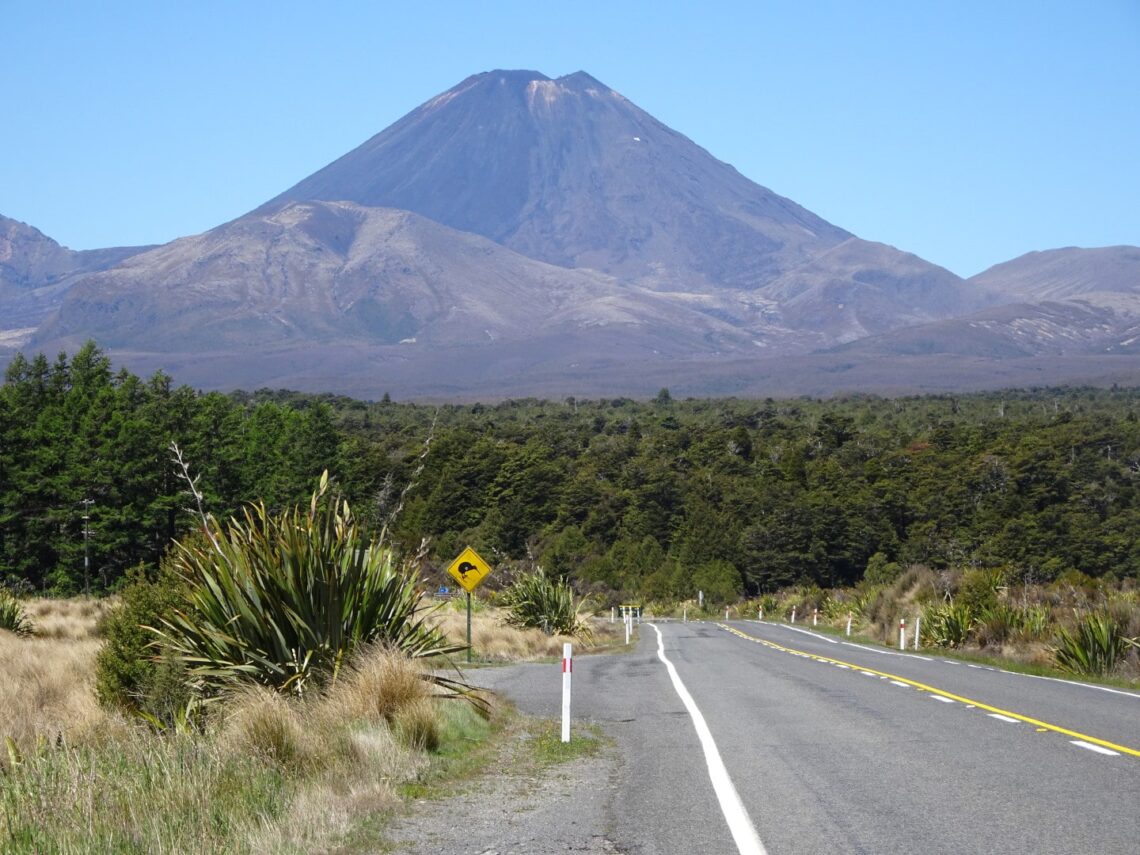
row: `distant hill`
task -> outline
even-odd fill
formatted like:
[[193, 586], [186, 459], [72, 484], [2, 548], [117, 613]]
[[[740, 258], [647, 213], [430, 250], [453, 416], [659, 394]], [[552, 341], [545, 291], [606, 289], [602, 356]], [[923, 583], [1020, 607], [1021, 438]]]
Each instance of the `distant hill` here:
[[903, 329], [887, 335], [863, 339], [842, 349], [849, 358], [867, 355], [946, 355], [1003, 359], [1033, 357], [1043, 361], [1056, 357], [1106, 357], [1140, 353], [1140, 247], [1120, 246], [1090, 249], [1068, 248], [1031, 253], [995, 266], [968, 280], [1001, 303], [983, 311]]
[[652, 394], [663, 385], [688, 394], [824, 393], [853, 389], [982, 388], [1001, 382], [1115, 381], [1133, 371], [1140, 249], [1064, 250], [1026, 255], [967, 280], [887, 244], [865, 241], [746, 178], [583, 71], [555, 79], [530, 71], [495, 71], [472, 76], [244, 217], [160, 247], [73, 253], [21, 223], [0, 219], [0, 349], [73, 349], [91, 336], [138, 372], [163, 368], [182, 381], [206, 388], [277, 386], [376, 397], [470, 398], [528, 395]]
[[4, 312], [0, 323], [0, 343], [15, 330], [29, 330], [37, 326], [58, 303], [77, 275], [105, 269], [145, 249], [145, 247], [130, 247], [82, 251], [69, 250], [31, 226], [0, 214], [0, 306]]
[[1004, 301], [1016, 298], [1038, 301], [1064, 299], [1087, 295], [1098, 292], [1140, 294], [1140, 246], [1112, 246], [1088, 249], [1072, 247], [1030, 253], [992, 267], [970, 279], [971, 283], [998, 296]]

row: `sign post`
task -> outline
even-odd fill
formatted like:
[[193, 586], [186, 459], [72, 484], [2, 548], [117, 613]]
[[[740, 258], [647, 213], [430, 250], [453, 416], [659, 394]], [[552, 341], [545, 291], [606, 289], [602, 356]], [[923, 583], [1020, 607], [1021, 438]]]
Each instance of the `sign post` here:
[[447, 572], [466, 590], [467, 610], [467, 663], [472, 662], [472, 607], [471, 592], [491, 573], [491, 567], [476, 553], [474, 549], [469, 546], [449, 565]]

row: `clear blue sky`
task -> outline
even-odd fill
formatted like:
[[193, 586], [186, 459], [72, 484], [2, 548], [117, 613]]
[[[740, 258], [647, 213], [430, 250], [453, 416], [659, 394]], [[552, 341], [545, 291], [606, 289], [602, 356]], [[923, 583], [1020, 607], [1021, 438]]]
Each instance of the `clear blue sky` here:
[[205, 230], [246, 212], [350, 149], [469, 74], [496, 68], [530, 68], [552, 76], [585, 70], [751, 178], [866, 239], [884, 241], [967, 275], [1031, 250], [1140, 242], [1140, 0], [819, 2], [444, 2], [104, 2], [0, 0], [0, 214], [25, 221], [73, 249], [160, 242]]

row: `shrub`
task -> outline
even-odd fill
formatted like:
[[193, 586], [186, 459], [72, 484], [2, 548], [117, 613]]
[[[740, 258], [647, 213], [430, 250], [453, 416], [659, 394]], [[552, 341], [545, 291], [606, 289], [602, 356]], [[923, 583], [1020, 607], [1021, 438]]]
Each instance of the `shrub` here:
[[21, 603], [4, 588], [0, 588], [0, 630], [5, 630], [21, 636], [31, 635], [33, 631], [32, 624], [28, 619]]
[[[418, 572], [396, 564], [392, 552], [376, 540], [367, 540], [348, 503], [330, 488], [326, 471], [306, 510], [299, 507], [270, 515], [262, 501], [248, 506], [241, 519], [234, 517], [224, 526], [208, 516], [203, 518], [206, 537], [176, 543], [172, 563], [179, 576], [183, 604], [161, 622], [162, 647], [180, 658], [206, 697], [215, 697], [221, 689], [250, 681], [299, 694], [333, 680], [359, 644], [383, 642], [414, 658], [450, 654], [463, 648], [448, 643], [428, 622], [417, 590]], [[431, 680], [453, 688], [454, 682], [430, 676]]]
[[898, 563], [889, 561], [883, 553], [877, 552], [868, 559], [863, 578], [869, 585], [888, 585], [893, 583], [903, 574], [903, 567]]
[[103, 706], [137, 714], [167, 726], [174, 725], [191, 701], [184, 664], [169, 655], [164, 656], [154, 650], [155, 634], [148, 627], [157, 627], [181, 602], [176, 579], [165, 563], [156, 580], [149, 579], [141, 567], [132, 570], [121, 592], [119, 605], [102, 619], [101, 628], [105, 641], [96, 658], [96, 695]]
[[720, 559], [715, 559], [698, 566], [692, 573], [691, 587], [704, 592], [704, 601], [707, 606], [714, 604], [723, 605], [735, 601], [739, 598], [742, 586], [742, 580], [738, 569], [731, 562]]
[[969, 607], [977, 614], [998, 604], [997, 594], [1004, 583], [1004, 574], [1001, 569], [987, 568], [977, 568], [967, 571], [963, 576], [958, 590], [957, 601]]
[[535, 571], [523, 574], [502, 593], [501, 603], [507, 611], [507, 622], [514, 626], [539, 628], [548, 635], [560, 634], [589, 637], [589, 630], [580, 613], [584, 600], [575, 605], [572, 588], [565, 581], [549, 579], [542, 567], [538, 567]]
[[1078, 620], [1073, 632], [1061, 627], [1058, 636], [1058, 643], [1052, 650], [1057, 665], [1064, 670], [1080, 675], [1096, 676], [1110, 673], [1123, 658], [1130, 643], [1135, 644], [1135, 640], [1128, 639], [1120, 631], [1119, 625], [1111, 616], [1102, 614], [1088, 614]]

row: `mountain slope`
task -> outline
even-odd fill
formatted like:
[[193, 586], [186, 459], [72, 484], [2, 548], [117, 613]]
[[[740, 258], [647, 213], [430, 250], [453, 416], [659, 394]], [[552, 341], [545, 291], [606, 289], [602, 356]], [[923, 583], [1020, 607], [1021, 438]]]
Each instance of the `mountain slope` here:
[[534, 261], [479, 237], [452, 230], [410, 212], [339, 203], [291, 203], [269, 214], [252, 214], [198, 236], [184, 238], [132, 258], [116, 268], [79, 279], [53, 317], [37, 332], [35, 343], [75, 341], [92, 335], [109, 347], [163, 350], [227, 349], [244, 350], [288, 346], [304, 350], [329, 344], [404, 345], [407, 357], [424, 348], [476, 347], [595, 327], [641, 327], [666, 350], [704, 348], [706, 337], [733, 336], [732, 328], [677, 301], [589, 271], [571, 271]]
[[554, 80], [534, 71], [497, 71], [476, 75], [426, 103], [351, 152], [271, 200], [262, 210], [289, 200], [342, 200], [414, 211], [453, 228], [480, 234], [530, 257], [565, 267], [589, 267], [660, 289], [754, 288], [850, 237], [848, 233], [744, 177], [582, 71]]

